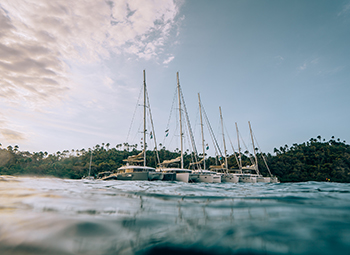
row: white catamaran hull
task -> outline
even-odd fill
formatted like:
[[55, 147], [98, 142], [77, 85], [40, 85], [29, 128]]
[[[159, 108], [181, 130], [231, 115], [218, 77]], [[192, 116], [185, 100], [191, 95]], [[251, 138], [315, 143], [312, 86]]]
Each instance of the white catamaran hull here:
[[239, 178], [239, 182], [250, 183], [255, 183], [257, 182], [257, 178], [256, 177], [246, 176], [240, 176]]
[[260, 176], [262, 177], [257, 177], [257, 182], [270, 183], [271, 181], [270, 177], [264, 177]]
[[214, 174], [213, 177], [213, 183], [221, 183], [221, 175], [218, 174]]
[[224, 174], [222, 177], [222, 182], [238, 183], [239, 181], [239, 177], [237, 175], [229, 174]]
[[180, 181], [188, 183], [189, 181], [189, 173], [176, 173], [176, 181]]
[[200, 174], [199, 177], [199, 182], [209, 183], [213, 183], [213, 175], [209, 174]]

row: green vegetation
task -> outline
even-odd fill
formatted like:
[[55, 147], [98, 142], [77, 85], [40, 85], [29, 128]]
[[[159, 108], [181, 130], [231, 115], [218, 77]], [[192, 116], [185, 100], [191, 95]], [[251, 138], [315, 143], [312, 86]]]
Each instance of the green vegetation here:
[[[290, 147], [287, 145], [274, 150], [275, 155], [267, 154], [263, 154], [273, 175], [275, 175], [283, 182], [320, 181], [325, 181], [329, 179], [336, 182], [350, 182], [350, 146], [333, 137], [327, 142], [318, 135], [317, 139], [312, 138], [307, 142], [300, 144], [294, 144]], [[9, 146], [5, 149], [0, 149], [0, 175], [22, 175], [53, 176], [63, 178], [79, 179], [88, 174], [91, 151], [83, 149], [59, 152], [52, 154], [45, 152], [38, 152], [32, 153], [19, 151], [18, 146]], [[107, 171], [112, 172], [116, 170], [123, 164], [123, 160], [129, 156], [139, 153], [135, 146], [124, 144], [123, 147], [120, 143], [114, 148], [110, 148], [111, 145], [102, 143], [102, 145], [96, 145], [92, 150], [92, 156], [91, 175], [97, 176], [98, 173]], [[167, 150], [163, 147], [159, 152], [160, 160], [176, 158], [179, 154], [178, 150], [171, 152]], [[147, 165], [156, 167], [157, 163], [155, 153], [147, 150]], [[268, 176], [268, 171], [263, 161], [261, 153], [258, 152], [259, 168], [264, 176]], [[234, 154], [228, 157], [228, 163], [230, 168], [237, 168], [237, 165]], [[251, 155], [246, 152], [242, 154], [243, 166], [251, 164], [249, 158]], [[214, 157], [209, 157], [207, 161], [207, 166], [211, 165], [220, 164], [219, 160]], [[185, 166], [188, 166], [192, 156], [187, 152], [184, 156]]]

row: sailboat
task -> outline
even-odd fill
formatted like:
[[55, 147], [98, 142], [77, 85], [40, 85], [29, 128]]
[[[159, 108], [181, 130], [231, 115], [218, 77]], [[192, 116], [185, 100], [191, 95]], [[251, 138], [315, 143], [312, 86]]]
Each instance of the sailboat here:
[[[162, 180], [173, 180], [185, 182], [189, 182], [189, 177], [192, 172], [190, 169], [186, 169], [184, 168], [183, 155], [183, 138], [182, 125], [181, 94], [181, 90], [179, 80], [179, 74], [177, 71], [177, 89], [178, 97], [179, 111], [180, 141], [181, 143], [180, 156], [174, 159], [170, 160], [165, 160], [161, 163], [160, 164], [158, 171], [164, 173], [164, 179]], [[172, 167], [167, 167], [170, 165], [175, 163], [179, 163], [180, 161], [180, 168]]]
[[222, 131], [223, 140], [224, 152], [225, 159], [224, 166], [225, 167], [223, 173], [221, 177], [222, 181], [222, 182], [226, 182], [237, 183], [239, 179], [237, 175], [230, 173], [229, 172], [227, 158], [227, 152], [225, 138], [224, 131], [224, 127], [222, 114], [221, 107], [220, 108], [219, 106]]
[[95, 179], [94, 176], [91, 176], [91, 171], [92, 157], [92, 151], [91, 149], [90, 160], [89, 165], [89, 169], [88, 176], [87, 177], [83, 177], [84, 180], [94, 180]]
[[[144, 117], [143, 120], [143, 144], [144, 144], [142, 152], [136, 155], [129, 156], [128, 158], [123, 160], [127, 164], [117, 169], [116, 178], [118, 180], [159, 180], [163, 179], [163, 174], [160, 172], [156, 172], [156, 168], [146, 166], [146, 151], [147, 147], [146, 138], [146, 107], [147, 103], [146, 96], [147, 91], [146, 88], [146, 79], [145, 70], [143, 70], [143, 79], [144, 77], [143, 86], [144, 97], [143, 112]], [[139, 163], [143, 163], [143, 165], [136, 165]]]
[[254, 140], [253, 134], [251, 126], [250, 121], [248, 121], [250, 131], [252, 142], [254, 153], [255, 164], [251, 167], [254, 167], [255, 173], [254, 175], [252, 174], [253, 177], [256, 177], [256, 181], [259, 182], [270, 183], [270, 182], [274, 183], [278, 183], [279, 181], [277, 177], [272, 175], [270, 170], [265, 159], [263, 155], [262, 156], [263, 159], [268, 171], [270, 175], [270, 177], [263, 177], [258, 168], [258, 162], [256, 153], [255, 149]]
[[198, 182], [212, 183], [215, 182], [221, 182], [221, 176], [219, 175], [215, 172], [208, 170], [206, 170], [205, 151], [204, 133], [203, 128], [202, 108], [201, 99], [200, 100], [200, 95], [198, 92], [199, 109], [200, 115], [201, 131], [202, 143], [203, 157], [200, 161], [195, 163], [199, 166], [202, 162], [203, 164], [203, 169], [194, 170], [192, 173], [198, 175]]

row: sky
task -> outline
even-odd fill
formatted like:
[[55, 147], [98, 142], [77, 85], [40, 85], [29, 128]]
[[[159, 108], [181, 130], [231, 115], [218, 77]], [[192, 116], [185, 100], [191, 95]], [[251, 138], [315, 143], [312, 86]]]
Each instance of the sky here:
[[[169, 138], [165, 138], [165, 130], [169, 127], [168, 123], [178, 123], [177, 119], [172, 120], [175, 110], [173, 100], [177, 82], [175, 73], [179, 72], [180, 82], [197, 147], [201, 151], [198, 92], [218, 141], [222, 139], [219, 106], [222, 110], [228, 152], [232, 153], [231, 144], [237, 148], [235, 122], [238, 126], [242, 140], [248, 145], [250, 140], [248, 121], [250, 121], [255, 136], [262, 151], [272, 153], [274, 148], [304, 142], [319, 135], [327, 141], [333, 136], [350, 143], [350, 116], [350, 0], [296, 0], [292, 1], [268, 0], [222, 0], [218, 1], [198, 0], [74, 0], [47, 1], [43, 0], [1, 0], [0, 5], [0, 142], [3, 147], [19, 145], [19, 150], [32, 152], [45, 151], [52, 153], [59, 151], [94, 147], [98, 144], [109, 143], [111, 147], [127, 142], [131, 144], [141, 144], [140, 124], [142, 120], [142, 104], [139, 99], [145, 69], [147, 88], [157, 141], [170, 149], [178, 147], [178, 139], [176, 127], [170, 129]], [[212, 148], [209, 134], [205, 130], [205, 143]]]

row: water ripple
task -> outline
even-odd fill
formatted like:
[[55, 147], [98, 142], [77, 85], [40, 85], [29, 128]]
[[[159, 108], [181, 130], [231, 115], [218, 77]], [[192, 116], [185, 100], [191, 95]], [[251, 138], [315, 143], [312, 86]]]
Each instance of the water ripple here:
[[139, 254], [290, 254], [346, 254], [350, 249], [350, 209], [349, 184], [315, 182], [268, 184], [206, 184], [202, 183], [192, 184], [173, 182], [141, 182], [64, 180], [55, 178], [44, 178], [0, 176], [0, 254]]

